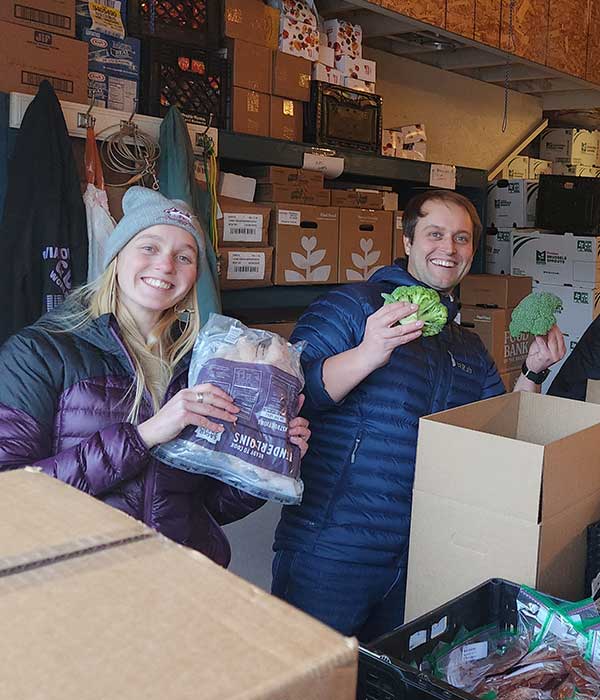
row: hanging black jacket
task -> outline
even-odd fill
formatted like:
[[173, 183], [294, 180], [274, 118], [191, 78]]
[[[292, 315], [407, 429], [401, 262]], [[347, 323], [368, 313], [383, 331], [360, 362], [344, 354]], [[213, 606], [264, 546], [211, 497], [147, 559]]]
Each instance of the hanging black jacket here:
[[78, 175], [65, 122], [59, 102], [50, 84], [43, 80], [36, 96], [25, 113], [8, 169], [8, 183], [4, 211], [0, 227], [0, 342], [60, 303], [71, 288], [85, 282], [87, 270], [87, 235], [85, 213]]
[[592, 322], [559, 371], [551, 385], [547, 393], [551, 395], [585, 401], [588, 379], [600, 380], [600, 316]]

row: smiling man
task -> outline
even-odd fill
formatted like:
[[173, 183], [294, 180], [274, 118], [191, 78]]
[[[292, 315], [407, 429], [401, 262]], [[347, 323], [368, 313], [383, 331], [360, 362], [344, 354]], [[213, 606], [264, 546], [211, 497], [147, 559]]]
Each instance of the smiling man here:
[[[414, 197], [406, 206], [403, 218], [407, 266], [400, 261], [377, 271], [367, 282], [338, 288], [312, 304], [297, 325], [291, 340], [307, 342], [302, 358], [306, 381], [305, 415], [311, 419], [312, 443], [301, 467], [305, 488], [302, 505], [284, 508], [274, 542], [273, 593], [347, 635], [355, 635], [366, 642], [402, 624], [418, 421], [422, 416], [505, 393], [497, 369], [478, 336], [454, 323], [458, 308], [452, 292], [469, 270], [483, 228], [472, 202], [452, 191], [431, 190]], [[448, 312], [448, 321], [440, 334], [424, 338], [420, 321], [397, 326], [397, 321], [415, 312], [416, 307], [402, 302], [382, 306], [382, 295], [402, 286], [419, 285], [437, 289]], [[516, 390], [538, 391], [548, 368], [565, 354], [563, 337], [556, 325], [546, 337], [534, 339]]]

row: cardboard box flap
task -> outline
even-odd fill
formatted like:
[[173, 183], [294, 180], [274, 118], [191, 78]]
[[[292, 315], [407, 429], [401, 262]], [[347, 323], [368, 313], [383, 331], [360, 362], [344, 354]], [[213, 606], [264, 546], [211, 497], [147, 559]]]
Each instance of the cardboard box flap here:
[[93, 497], [33, 469], [20, 469], [0, 474], [0, 483], [0, 571], [29, 565], [57, 557], [69, 555], [147, 535], [153, 537], [154, 531], [118, 510], [107, 506]]
[[[520, 404], [517, 439], [546, 445], [592, 427], [600, 423], [600, 408], [579, 401], [525, 392], [520, 392]], [[600, 426], [598, 434], [600, 437]]]
[[[432, 420], [428, 417], [420, 420], [414, 491], [437, 495], [461, 503], [484, 508], [497, 513], [509, 514], [513, 517], [534, 524], [538, 522], [542, 477], [543, 447], [518, 441], [510, 437], [443, 424]], [[481, 464], [472, 458], [478, 454]], [[510, 492], [510, 500], [504, 496]]]
[[37, 696], [42, 686], [44, 698], [65, 700], [88, 699], [142, 697], [146, 700], [182, 699], [297, 700], [351, 700], [355, 695], [357, 644], [226, 571], [198, 553], [177, 546], [160, 536], [150, 540], [126, 545], [88, 557], [57, 563], [40, 570], [0, 580], [0, 615], [11, 632], [11, 645], [6, 645], [2, 687], [6, 697], [21, 698]]

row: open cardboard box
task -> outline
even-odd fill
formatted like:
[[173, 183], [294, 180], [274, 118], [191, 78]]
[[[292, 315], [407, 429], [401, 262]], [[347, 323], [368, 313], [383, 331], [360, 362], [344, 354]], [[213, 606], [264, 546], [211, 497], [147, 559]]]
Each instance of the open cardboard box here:
[[406, 607], [406, 620], [411, 620], [490, 578], [499, 577], [525, 584], [570, 601], [583, 598], [587, 524], [600, 520], [600, 405], [523, 392], [513, 393], [421, 418], [420, 423], [413, 497]]
[[116, 510], [46, 475], [21, 470], [0, 475], [0, 615], [5, 629], [0, 646], [3, 659], [2, 697], [73, 700], [117, 698], [231, 700], [354, 700], [356, 688], [357, 641], [346, 638], [228, 572], [195, 551], [177, 545]]

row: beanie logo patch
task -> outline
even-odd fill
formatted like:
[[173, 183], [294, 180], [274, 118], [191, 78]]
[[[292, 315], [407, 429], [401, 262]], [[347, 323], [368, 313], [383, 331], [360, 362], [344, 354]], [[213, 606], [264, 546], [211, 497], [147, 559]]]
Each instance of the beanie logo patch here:
[[176, 208], [169, 208], [164, 210], [165, 216], [181, 223], [184, 223], [190, 226], [193, 226], [192, 214]]

